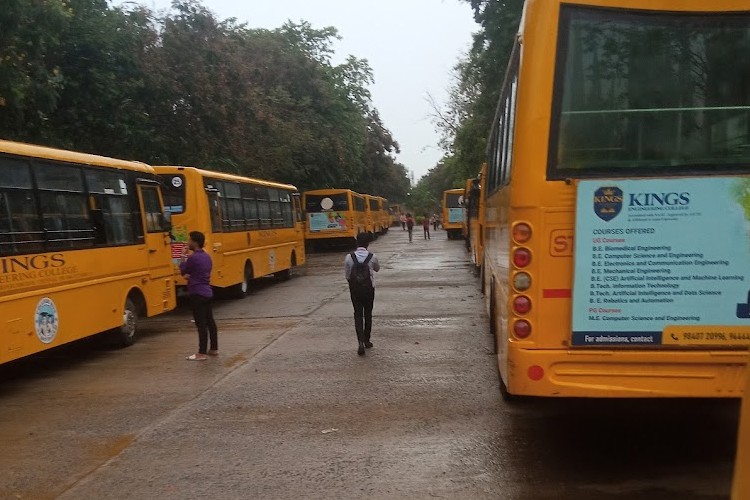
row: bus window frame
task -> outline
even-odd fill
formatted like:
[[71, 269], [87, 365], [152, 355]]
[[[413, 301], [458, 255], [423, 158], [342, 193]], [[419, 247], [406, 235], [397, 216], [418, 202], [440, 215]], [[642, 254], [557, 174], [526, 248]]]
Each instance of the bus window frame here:
[[574, 11], [581, 11], [588, 15], [597, 15], [594, 13], [633, 15], [697, 17], [698, 16], [708, 16], [718, 18], [747, 16], [747, 12], [730, 13], [726, 12], [717, 13], [711, 12], [679, 12], [656, 10], [634, 9], [572, 4], [561, 4], [558, 22], [552, 101], [551, 103], [546, 172], [546, 180], [570, 182], [571, 179], [590, 179], [620, 177], [640, 177], [649, 178], [656, 177], [701, 176], [743, 174], [750, 173], [750, 163], [726, 164], [717, 169], [716, 164], [671, 166], [667, 165], [619, 169], [605, 168], [569, 169], [557, 168], [557, 157], [562, 111], [563, 85], [569, 46], [569, 29]]

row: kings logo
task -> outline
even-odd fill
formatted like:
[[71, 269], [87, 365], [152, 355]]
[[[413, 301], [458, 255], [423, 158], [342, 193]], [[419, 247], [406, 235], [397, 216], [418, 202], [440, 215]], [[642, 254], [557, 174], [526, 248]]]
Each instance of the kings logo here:
[[621, 212], [623, 201], [623, 194], [622, 190], [616, 187], [601, 187], [594, 192], [594, 201], [593, 205], [594, 211], [598, 217], [607, 222], [613, 219]]

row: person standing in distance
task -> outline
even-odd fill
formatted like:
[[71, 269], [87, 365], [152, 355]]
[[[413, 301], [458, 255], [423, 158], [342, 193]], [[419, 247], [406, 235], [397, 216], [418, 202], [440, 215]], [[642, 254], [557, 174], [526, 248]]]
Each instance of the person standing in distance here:
[[412, 241], [413, 234], [414, 220], [412, 216], [411, 213], [407, 213], [406, 216], [406, 225], [408, 233], [409, 242], [413, 242]]
[[[192, 253], [189, 257], [186, 250], [183, 254], [180, 263], [181, 274], [186, 277], [188, 283], [187, 288], [191, 307], [199, 338], [199, 347], [198, 352], [187, 357], [186, 360], [201, 361], [206, 360], [209, 355], [218, 355], [218, 339], [217, 326], [213, 316], [212, 305], [213, 291], [210, 284], [210, 278], [212, 267], [211, 257], [203, 249], [205, 242], [205, 235], [198, 231], [189, 232], [188, 248]], [[207, 350], [209, 337], [211, 350]]]
[[423, 225], [424, 239], [427, 240], [431, 239], [430, 234], [430, 219], [427, 213], [424, 214]]
[[407, 219], [405, 214], [403, 213], [401, 213], [400, 217], [401, 227], [402, 225], [402, 230], [406, 230], [406, 223]]
[[370, 239], [368, 233], [360, 233], [357, 237], [357, 249], [345, 258], [344, 267], [345, 277], [348, 281], [351, 299], [354, 310], [355, 329], [358, 341], [358, 354], [361, 356], [365, 354], [365, 350], [373, 347], [371, 340], [372, 319], [375, 291], [375, 278], [374, 273], [378, 272], [380, 268], [377, 257], [368, 250]]

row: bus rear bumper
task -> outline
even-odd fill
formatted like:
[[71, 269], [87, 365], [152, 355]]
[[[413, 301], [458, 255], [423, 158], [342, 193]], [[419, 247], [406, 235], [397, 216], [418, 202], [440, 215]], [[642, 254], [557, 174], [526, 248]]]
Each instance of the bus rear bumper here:
[[508, 354], [507, 378], [503, 376], [510, 394], [553, 397], [742, 397], [744, 390], [746, 368], [749, 356], [748, 350], [687, 351], [577, 350], [512, 349]]

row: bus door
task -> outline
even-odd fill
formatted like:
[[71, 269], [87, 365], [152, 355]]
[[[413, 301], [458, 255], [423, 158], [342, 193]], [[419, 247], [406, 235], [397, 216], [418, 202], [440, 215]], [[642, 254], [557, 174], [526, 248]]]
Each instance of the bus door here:
[[293, 193], [292, 195], [295, 225], [295, 229], [298, 237], [304, 240], [304, 235], [306, 222], [301, 208], [300, 193]]
[[[206, 239], [204, 250], [210, 254], [212, 260], [215, 279], [220, 281], [223, 277], [223, 265], [224, 255], [222, 225], [221, 195], [218, 189], [211, 187], [206, 188], [211, 228], [211, 232], [205, 235]], [[216, 280], [212, 279], [212, 284]]]
[[166, 289], [160, 291], [156, 288], [151, 288], [154, 293], [146, 293], [146, 300], [150, 310], [159, 311], [167, 310], [173, 308], [173, 283], [171, 279], [173, 275], [173, 267], [171, 253], [171, 243], [168, 224], [164, 214], [158, 183], [146, 180], [138, 180], [138, 189], [144, 223], [145, 235], [145, 243], [149, 276], [151, 281], [165, 280]]

